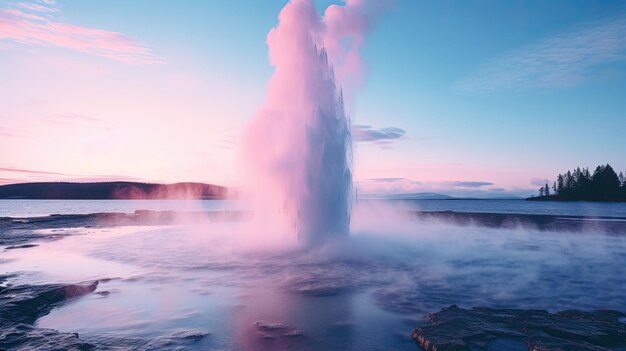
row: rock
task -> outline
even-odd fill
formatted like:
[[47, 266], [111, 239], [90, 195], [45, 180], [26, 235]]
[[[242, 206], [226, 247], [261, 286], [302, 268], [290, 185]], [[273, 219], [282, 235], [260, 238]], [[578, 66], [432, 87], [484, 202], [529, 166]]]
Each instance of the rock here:
[[294, 329], [294, 330], [289, 331], [283, 334], [283, 336], [288, 337], [297, 337], [305, 335], [299, 330]]
[[21, 245], [14, 245], [6, 247], [5, 250], [9, 250], [18, 249], [29, 248], [36, 247], [39, 245], [35, 244], [25, 244]]
[[70, 299], [93, 292], [97, 286], [97, 282], [65, 285], [59, 284], [35, 285], [25, 285], [13, 286], [5, 283], [10, 276], [0, 276], [0, 293], [0, 350], [10, 349], [15, 350], [91, 350], [96, 346], [80, 341], [77, 334], [69, 333], [61, 333], [55, 330], [35, 327], [33, 325], [38, 318], [47, 314], [55, 307]]
[[438, 312], [430, 314], [428, 318], [430, 325], [420, 326], [413, 330], [412, 336], [426, 351], [505, 350], [533, 350], [537, 351], [550, 350], [583, 350], [608, 351], [626, 345], [626, 325], [620, 321], [626, 314], [617, 311], [605, 310], [590, 312], [571, 310], [552, 314], [543, 310], [530, 310], [479, 308], [465, 309], [452, 305]]
[[284, 329], [288, 328], [284, 324], [266, 321], [260, 320], [261, 321], [257, 321], [253, 324], [260, 330], [271, 330]]

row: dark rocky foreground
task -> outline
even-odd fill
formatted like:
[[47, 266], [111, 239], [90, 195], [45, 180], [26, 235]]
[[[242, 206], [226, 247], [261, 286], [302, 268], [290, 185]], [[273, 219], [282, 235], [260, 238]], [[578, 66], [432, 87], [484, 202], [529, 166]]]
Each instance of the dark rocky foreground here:
[[472, 225], [481, 227], [500, 228], [522, 228], [542, 231], [573, 232], [579, 232], [587, 230], [593, 230], [615, 234], [626, 234], [626, 217], [592, 217], [576, 216], [525, 214], [489, 213], [456, 212], [450, 211], [413, 211], [412, 213], [418, 220], [425, 221], [435, 221], [443, 223], [461, 225]]
[[47, 314], [54, 308], [69, 300], [95, 291], [98, 285], [97, 281], [71, 285], [51, 284], [34, 286], [28, 285], [11, 286], [6, 284], [6, 280], [11, 276], [0, 276], [0, 350], [87, 350], [94, 349], [94, 345], [80, 341], [77, 334], [61, 333], [55, 330], [34, 327], [33, 325], [38, 318]]
[[572, 351], [577, 350], [593, 350], [597, 351], [626, 350], [626, 323], [620, 321], [626, 314], [609, 310], [586, 312], [571, 310], [552, 314], [542, 310], [527, 310], [480, 308], [465, 309], [452, 305], [428, 316], [430, 325], [416, 327], [411, 335], [426, 351], [498, 350], [529, 350], [533, 351], [552, 350]]
[[32, 350], [60, 351], [67, 350], [183, 350], [187, 347], [198, 342], [208, 336], [206, 332], [190, 330], [179, 330], [167, 335], [148, 340], [135, 338], [111, 337], [100, 338], [94, 342], [87, 342], [80, 339], [78, 333], [63, 333], [56, 330], [33, 326], [37, 319], [49, 313], [55, 308], [82, 296], [95, 292], [99, 285], [98, 281], [70, 284], [20, 285], [14, 286], [7, 283], [11, 276], [0, 276], [0, 351], [9, 350], [21, 351]]

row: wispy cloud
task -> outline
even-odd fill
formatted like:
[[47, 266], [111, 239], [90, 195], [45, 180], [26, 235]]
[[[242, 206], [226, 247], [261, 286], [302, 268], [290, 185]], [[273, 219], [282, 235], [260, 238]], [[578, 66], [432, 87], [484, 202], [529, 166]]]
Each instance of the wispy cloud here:
[[22, 137], [22, 136], [16, 133], [11, 130], [4, 128], [0, 127], [0, 136], [3, 137]]
[[78, 123], [91, 123], [100, 122], [101, 120], [96, 118], [81, 114], [73, 113], [60, 113], [62, 114], [57, 114], [48, 119], [48, 122], [56, 124], [61, 124], [66, 125]]
[[491, 182], [475, 181], [454, 181], [450, 182], [443, 182], [443, 184], [452, 187], [473, 188], [477, 188], [494, 185], [495, 184]]
[[33, 11], [40, 12], [58, 12], [58, 8], [52, 6], [50, 5], [54, 5], [54, 3], [44, 3], [45, 5], [33, 3], [21, 2], [17, 4], [17, 5], [22, 8]]
[[467, 197], [489, 197], [512, 196], [527, 196], [532, 192], [526, 189], [507, 189], [500, 187], [495, 187], [493, 182], [481, 181], [422, 181], [405, 178], [391, 178], [373, 178], [357, 182], [357, 187], [360, 193], [369, 197], [380, 197], [416, 194], [421, 193], [434, 193], [454, 196]]
[[551, 181], [545, 178], [532, 178], [530, 182], [530, 184], [537, 186], [543, 186], [546, 184], [551, 184]]
[[352, 135], [355, 141], [360, 142], [372, 142], [381, 145], [389, 144], [390, 143], [405, 136], [406, 132], [403, 129], [395, 127], [378, 128], [378, 129], [368, 125], [352, 125]]
[[52, 172], [33, 170], [5, 167], [0, 167], [0, 172], [17, 173], [33, 174], [44, 175], [59, 175], [64, 176], [68, 174]]
[[0, 184], [5, 184], [38, 181], [58, 181], [81, 182], [92, 182], [115, 181], [146, 181], [132, 176], [99, 174], [76, 174], [62, 173], [47, 171], [29, 169], [13, 167], [9, 165], [3, 165], [0, 168]]
[[101, 29], [84, 27], [62, 22], [54, 18], [58, 10], [54, 1], [40, 1], [39, 3], [31, 2], [19, 2], [15, 8], [0, 8], [0, 49], [8, 49], [15, 43], [28, 46], [55, 47], [73, 50], [130, 64], [155, 64], [163, 62], [160, 58], [156, 57], [148, 47], [121, 33], [109, 31]]
[[454, 88], [465, 93], [492, 92], [542, 87], [549, 88], [572, 86], [593, 77], [593, 69], [603, 64], [626, 60], [626, 17], [620, 16], [579, 25], [571, 30], [531, 44], [493, 59], [484, 64], [478, 71], [462, 79], [455, 84]]
[[375, 182], [396, 182], [405, 181], [408, 179], [404, 178], [399, 178], [390, 177], [386, 178], [372, 178], [368, 179], [368, 181]]

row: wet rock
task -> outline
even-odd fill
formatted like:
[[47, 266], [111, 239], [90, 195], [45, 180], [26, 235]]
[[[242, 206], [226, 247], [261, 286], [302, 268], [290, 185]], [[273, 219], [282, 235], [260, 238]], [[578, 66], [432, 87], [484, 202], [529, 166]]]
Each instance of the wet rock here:
[[[54, 214], [47, 216], [22, 218], [0, 217], [0, 246], [12, 246], [16, 248], [28, 247], [23, 245], [32, 241], [53, 240], [76, 234], [64, 231], [71, 228], [100, 228], [122, 226], [139, 226], [166, 225], [186, 223], [196, 223], [201, 221], [222, 222], [238, 221], [249, 214], [245, 211], [206, 211], [186, 212], [137, 210], [133, 213], [102, 213], [80, 214]], [[39, 234], [33, 231], [43, 228], [50, 229], [50, 233], [46, 235]]]
[[603, 232], [614, 234], [622, 234], [626, 233], [626, 217], [586, 216], [534, 214], [496, 213], [479, 213], [447, 211], [409, 211], [418, 220], [430, 222], [434, 221], [454, 224], [463, 226], [468, 225], [493, 228], [517, 228], [521, 227], [541, 231], [555, 231], [578, 232], [584, 231], [590, 228]]
[[69, 299], [91, 293], [97, 289], [98, 281], [81, 284], [74, 284], [66, 285], [56, 284], [38, 285], [0, 286], [0, 325], [8, 323], [20, 323], [33, 324], [37, 318], [50, 312], [53, 308]]
[[271, 330], [284, 329], [288, 328], [284, 324], [266, 321], [260, 320], [261, 321], [257, 321], [253, 324], [260, 330]]
[[10, 326], [4, 326], [0, 327], [0, 350], [13, 350], [18, 351], [25, 350], [91, 350], [95, 349], [95, 345], [81, 341], [76, 333], [61, 333], [55, 330], [43, 328], [37, 328], [27, 324], [17, 324]]
[[24, 244], [22, 245], [15, 245], [9, 246], [5, 248], [7, 250], [20, 249], [36, 247], [39, 245], [35, 244]]
[[210, 334], [206, 332], [198, 330], [176, 330], [169, 335], [156, 338], [156, 339], [146, 344], [143, 344], [139, 339], [133, 347], [135, 350], [184, 350], [193, 345], [198, 343]]
[[281, 323], [272, 322], [268, 321], [261, 320], [255, 322], [254, 325], [257, 329], [259, 333], [259, 335], [262, 339], [271, 340], [279, 338], [293, 338], [300, 337], [304, 335], [300, 330], [293, 328]]
[[289, 331], [283, 334], [283, 336], [288, 337], [297, 337], [305, 335], [299, 330], [294, 330], [296, 329]]
[[419, 326], [413, 330], [412, 336], [426, 351], [497, 350], [533, 350], [537, 351], [548, 350], [585, 350], [608, 351], [626, 345], [626, 324], [619, 321], [626, 314], [616, 311], [605, 310], [592, 312], [570, 310], [552, 314], [542, 310], [527, 310], [480, 308], [465, 309], [452, 305], [428, 316], [430, 325]]
[[65, 285], [59, 284], [35, 285], [26, 285], [12, 286], [5, 281], [11, 276], [0, 276], [0, 316], [0, 350], [89, 350], [95, 348], [94, 345], [80, 341], [77, 334], [61, 333], [55, 330], [35, 327], [33, 325], [38, 318], [49, 313], [52, 309], [70, 299], [91, 293], [97, 288], [97, 282]]

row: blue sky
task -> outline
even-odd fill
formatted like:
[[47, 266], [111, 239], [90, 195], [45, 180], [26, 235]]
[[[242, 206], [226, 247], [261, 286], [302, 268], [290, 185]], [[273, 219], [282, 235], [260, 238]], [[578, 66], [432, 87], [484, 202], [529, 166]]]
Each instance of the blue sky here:
[[[423, 1], [397, 0], [382, 16], [367, 40], [363, 55], [368, 68], [365, 82], [356, 92], [348, 108], [361, 140], [355, 144], [355, 176], [361, 187], [373, 192], [436, 191], [461, 195], [525, 195], [535, 191], [539, 179], [553, 179], [557, 173], [578, 166], [594, 167], [605, 162], [625, 171], [626, 127], [626, 3], [619, 1]], [[189, 180], [236, 184], [237, 143], [241, 129], [263, 101], [266, 84], [272, 73], [265, 39], [285, 1], [86, 1], [32, 1], [21, 3], [50, 5], [53, 22], [120, 33], [147, 50], [136, 62], [129, 63], [97, 51], [20, 41], [8, 34], [0, 35], [0, 107], [0, 145], [6, 152], [0, 156], [0, 177], [6, 182], [27, 180], [123, 178], [170, 182]], [[56, 118], [58, 133], [74, 143], [59, 146], [32, 130]], [[137, 147], [127, 129], [149, 125], [154, 127], [153, 134], [142, 137], [142, 145], [153, 142], [156, 147]], [[27, 14], [39, 14], [15, 1], [2, 0], [0, 9], [20, 9]], [[168, 134], [175, 126], [176, 134], [188, 136], [166, 149]], [[334, 1], [317, 1], [320, 11]], [[145, 157], [144, 166], [127, 160]], [[50, 156], [26, 150], [49, 150]], [[47, 176], [15, 170], [52, 173]], [[53, 129], [43, 127], [41, 133], [53, 133]], [[51, 153], [68, 155], [60, 160]]]

